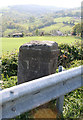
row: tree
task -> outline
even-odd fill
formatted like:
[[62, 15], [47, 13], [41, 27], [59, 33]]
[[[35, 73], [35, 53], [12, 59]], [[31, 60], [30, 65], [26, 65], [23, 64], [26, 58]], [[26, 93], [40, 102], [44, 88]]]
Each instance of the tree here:
[[83, 39], [83, 23], [81, 23], [81, 36]]
[[28, 29], [29, 32], [32, 32], [32, 28], [30, 26]]
[[72, 35], [78, 35], [79, 36], [81, 32], [81, 24], [79, 23], [75, 25], [74, 26], [72, 29]]
[[36, 30], [36, 34], [38, 37], [39, 32], [37, 28]]
[[29, 19], [29, 22], [32, 23], [35, 21], [35, 17], [33, 16], [32, 15]]

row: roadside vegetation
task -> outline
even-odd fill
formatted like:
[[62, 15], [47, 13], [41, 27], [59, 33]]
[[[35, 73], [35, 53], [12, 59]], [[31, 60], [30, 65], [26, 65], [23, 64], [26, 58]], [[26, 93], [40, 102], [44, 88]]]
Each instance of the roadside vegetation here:
[[[1, 75], [1, 81], [0, 86], [1, 84], [2, 89], [4, 89], [17, 85], [17, 75], [18, 59], [18, 52], [19, 51], [15, 50], [10, 53], [6, 52], [8, 53], [2, 55], [1, 60], [2, 65], [1, 70], [0, 70], [2, 74]], [[61, 65], [66, 69], [70, 69], [74, 67], [76, 67], [82, 65], [83, 65], [83, 60], [82, 51], [81, 47], [80, 42], [75, 42], [77, 43], [67, 44], [59, 44], [60, 54], [59, 52], [58, 61], [58, 66]], [[82, 88], [80, 88], [66, 95], [65, 96], [63, 110], [63, 119], [68, 119], [68, 118], [72, 120], [76, 118], [79, 118], [77, 119], [81, 120], [82, 117], [83, 119], [83, 103], [82, 105], [83, 99], [82, 101], [83, 97], [82, 94], [83, 90], [83, 86]], [[21, 120], [31, 118], [30, 113], [31, 112], [25, 113], [19, 116], [14, 119], [11, 120]], [[51, 104], [54, 104], [55, 106], [56, 100]], [[57, 73], [58, 71], [58, 67], [56, 71]]]

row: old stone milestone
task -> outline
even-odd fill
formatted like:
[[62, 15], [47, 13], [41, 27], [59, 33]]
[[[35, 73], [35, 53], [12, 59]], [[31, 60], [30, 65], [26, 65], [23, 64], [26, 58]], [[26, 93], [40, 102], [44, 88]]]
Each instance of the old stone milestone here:
[[19, 48], [19, 52], [18, 67], [18, 84], [25, 82], [27, 82], [41, 77], [49, 75], [55, 73], [57, 66], [58, 55], [59, 51], [58, 48], [58, 44], [56, 42], [50, 41], [32, 41], [23, 45]]

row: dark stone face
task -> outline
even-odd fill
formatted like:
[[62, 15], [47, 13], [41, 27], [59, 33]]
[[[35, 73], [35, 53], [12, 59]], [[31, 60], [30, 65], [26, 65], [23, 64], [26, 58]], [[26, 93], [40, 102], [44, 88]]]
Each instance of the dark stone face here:
[[32, 42], [22, 45], [19, 50], [19, 54], [18, 67], [18, 84], [25, 82], [27, 82], [41, 77], [46, 76], [50, 74], [51, 74], [55, 73], [57, 66], [57, 60], [59, 51], [58, 48], [58, 44], [56, 42], [48, 41], [32, 41]]

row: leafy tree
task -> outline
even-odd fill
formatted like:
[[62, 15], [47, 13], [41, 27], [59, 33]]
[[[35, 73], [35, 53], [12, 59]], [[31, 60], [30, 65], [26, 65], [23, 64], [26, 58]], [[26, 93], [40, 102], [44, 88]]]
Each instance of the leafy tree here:
[[83, 37], [83, 21], [81, 24], [81, 37]]
[[79, 23], [75, 25], [74, 26], [72, 29], [72, 35], [78, 35], [79, 36], [81, 32], [81, 24]]
[[32, 23], [35, 21], [35, 17], [33, 16], [32, 15], [29, 19], [29, 22]]
[[37, 28], [36, 30], [36, 34], [38, 37], [39, 32]]
[[32, 28], [30, 26], [28, 29], [29, 32], [32, 32]]

